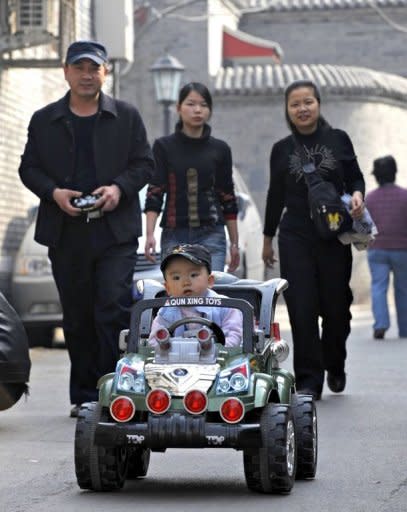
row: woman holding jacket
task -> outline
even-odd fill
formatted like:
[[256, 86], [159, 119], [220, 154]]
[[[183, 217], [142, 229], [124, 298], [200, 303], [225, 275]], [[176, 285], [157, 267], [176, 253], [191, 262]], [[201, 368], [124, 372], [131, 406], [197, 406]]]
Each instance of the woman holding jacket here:
[[[333, 182], [339, 194], [346, 192], [351, 195], [352, 216], [358, 218], [363, 214], [364, 179], [356, 158], [351, 140], [344, 131], [332, 128], [320, 114], [321, 97], [318, 88], [312, 81], [295, 81], [287, 87], [285, 94], [285, 116], [292, 134], [275, 143], [270, 155], [270, 179], [266, 205], [264, 233], [263, 260], [271, 268], [276, 260], [273, 245], [273, 239], [279, 226], [278, 244], [281, 276], [290, 282], [285, 297], [292, 331], [294, 350], [294, 366], [297, 388], [300, 392], [312, 394], [316, 400], [321, 397], [326, 369], [328, 386], [334, 393], [343, 391], [346, 384], [345, 362], [346, 356], [346, 341], [350, 331], [352, 293], [349, 284], [352, 267], [351, 245], [343, 245], [338, 239], [324, 240], [319, 237], [311, 218], [307, 196], [308, 192], [303, 173], [300, 145], [324, 179]], [[318, 322], [322, 319], [321, 330]]]
[[177, 244], [202, 244], [212, 253], [212, 270], [224, 270], [226, 254], [226, 245], [225, 224], [228, 231], [230, 242], [230, 258], [229, 271], [235, 270], [239, 264], [239, 255], [237, 221], [238, 208], [233, 184], [231, 150], [225, 142], [213, 137], [208, 122], [212, 112], [212, 98], [206, 86], [197, 82], [191, 82], [180, 90], [177, 106], [179, 117], [174, 133], [157, 139], [153, 146], [156, 170], [148, 188], [145, 207], [147, 219], [145, 254], [150, 261], [154, 261], [156, 242], [154, 235], [154, 229], [165, 199], [164, 211], [162, 217], [161, 253], [163, 258]]

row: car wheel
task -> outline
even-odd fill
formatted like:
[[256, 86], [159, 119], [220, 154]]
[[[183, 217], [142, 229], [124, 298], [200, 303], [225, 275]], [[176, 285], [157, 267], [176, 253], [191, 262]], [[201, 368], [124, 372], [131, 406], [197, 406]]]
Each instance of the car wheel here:
[[290, 406], [275, 404], [267, 404], [262, 411], [260, 418], [260, 425], [262, 440], [262, 447], [257, 449], [250, 449], [244, 450], [244, 470], [247, 484], [250, 490], [266, 493], [289, 493], [294, 485], [296, 470], [296, 439], [295, 426], [292, 411]]
[[297, 439], [297, 468], [296, 479], [311, 479], [315, 477], [317, 465], [317, 447], [318, 443], [316, 406], [313, 397], [309, 395], [293, 394], [292, 405], [295, 423], [295, 427]]
[[48, 348], [51, 348], [53, 344], [53, 334], [54, 328], [50, 326], [45, 327], [41, 326], [32, 326], [30, 327], [25, 327], [26, 332], [28, 337], [29, 347], [35, 347], [40, 346]]
[[96, 446], [94, 442], [94, 436], [96, 427], [99, 421], [108, 419], [106, 413], [103, 413], [100, 404], [96, 402], [82, 404], [77, 421], [75, 435], [75, 468], [77, 480], [79, 487], [83, 489], [90, 489], [96, 491], [108, 491], [122, 488], [126, 479], [128, 464], [128, 455], [127, 448], [121, 447], [110, 447]]
[[149, 448], [145, 448], [137, 447], [129, 450], [129, 456], [127, 478], [130, 479], [134, 479], [146, 476], [148, 470], [150, 459], [151, 450]]

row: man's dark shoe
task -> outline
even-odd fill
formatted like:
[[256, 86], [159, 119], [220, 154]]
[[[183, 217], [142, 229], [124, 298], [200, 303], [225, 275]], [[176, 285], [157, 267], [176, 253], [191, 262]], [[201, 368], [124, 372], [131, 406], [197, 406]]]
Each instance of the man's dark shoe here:
[[346, 383], [346, 375], [345, 373], [337, 375], [333, 374], [332, 372], [328, 372], [327, 379], [327, 383], [330, 390], [335, 393], [339, 393], [343, 391], [345, 389]]
[[82, 407], [78, 404], [77, 404], [73, 406], [70, 412], [70, 417], [73, 418], [77, 418], [79, 413], [80, 407]]
[[300, 388], [302, 389], [297, 389], [297, 393], [300, 394], [308, 395], [312, 395], [313, 399], [316, 401], [320, 400], [321, 398], [321, 393], [316, 391], [309, 388]]
[[378, 329], [375, 329], [373, 335], [374, 339], [384, 339], [386, 330], [382, 328]]

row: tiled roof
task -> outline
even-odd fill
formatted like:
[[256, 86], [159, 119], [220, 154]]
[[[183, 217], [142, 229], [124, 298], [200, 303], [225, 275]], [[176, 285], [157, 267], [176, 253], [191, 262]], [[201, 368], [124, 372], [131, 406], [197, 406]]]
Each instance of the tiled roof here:
[[283, 54], [281, 47], [278, 43], [263, 38], [257, 37], [239, 30], [233, 30], [225, 26], [223, 28], [223, 58], [234, 58], [268, 56], [272, 56], [275, 62], [280, 63], [280, 59]]
[[277, 95], [283, 93], [286, 86], [294, 80], [309, 79], [315, 82], [320, 88], [323, 93], [351, 97], [375, 97], [404, 102], [407, 109], [407, 78], [360, 67], [328, 65], [319, 64], [315, 65], [279, 65], [243, 65], [221, 68], [214, 80], [214, 95], [232, 96]]
[[[240, 9], [248, 10], [265, 9], [272, 11], [312, 10], [337, 9], [360, 8], [367, 8], [371, 6], [372, 0], [233, 0], [234, 4]], [[375, 5], [379, 7], [398, 7], [407, 6], [407, 0], [374, 0]]]

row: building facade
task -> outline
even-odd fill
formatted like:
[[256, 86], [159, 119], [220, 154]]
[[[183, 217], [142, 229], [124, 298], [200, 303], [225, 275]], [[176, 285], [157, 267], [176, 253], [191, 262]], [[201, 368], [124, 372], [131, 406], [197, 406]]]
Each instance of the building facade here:
[[[407, 154], [404, 125], [407, 120], [407, 81], [404, 60], [406, 33], [402, 28], [407, 26], [407, 0], [381, 0], [379, 13], [368, 0], [239, 0], [184, 2], [157, 0], [148, 7], [142, 2], [136, 2], [136, 12], [144, 14], [135, 23], [135, 43], [134, 65], [122, 81], [121, 93], [124, 98], [135, 103], [142, 112], [151, 140], [162, 135], [163, 110], [155, 101], [150, 67], [159, 56], [168, 53], [180, 60], [185, 67], [183, 82], [200, 81], [208, 84], [214, 95], [214, 109], [211, 124], [215, 135], [226, 140], [232, 147], [234, 162], [244, 177], [263, 215], [268, 181], [268, 162], [272, 144], [288, 133], [284, 118], [283, 95], [285, 86], [294, 79], [311, 78], [321, 87], [324, 114], [331, 124], [347, 131], [351, 137], [369, 189], [375, 185], [370, 173], [373, 159], [385, 154], [393, 153], [399, 165], [398, 183], [407, 187]], [[222, 26], [230, 32], [241, 31], [252, 37], [273, 41], [282, 48], [281, 64], [253, 59], [253, 63], [224, 62], [222, 52]], [[369, 276], [364, 253], [355, 253], [354, 292], [356, 302], [367, 300]], [[178, 119], [173, 108], [172, 124]]]
[[15, 255], [27, 226], [27, 212], [30, 207], [38, 203], [38, 199], [21, 184], [18, 173], [20, 158], [25, 145], [29, 120], [34, 111], [62, 96], [67, 90], [62, 68], [62, 62], [66, 48], [73, 39], [92, 37], [92, 0], [56, 0], [48, 4], [46, 12], [42, 10], [43, 3], [0, 0], [0, 174], [1, 178], [0, 191], [0, 290], [7, 295], [9, 291], [9, 281]]

